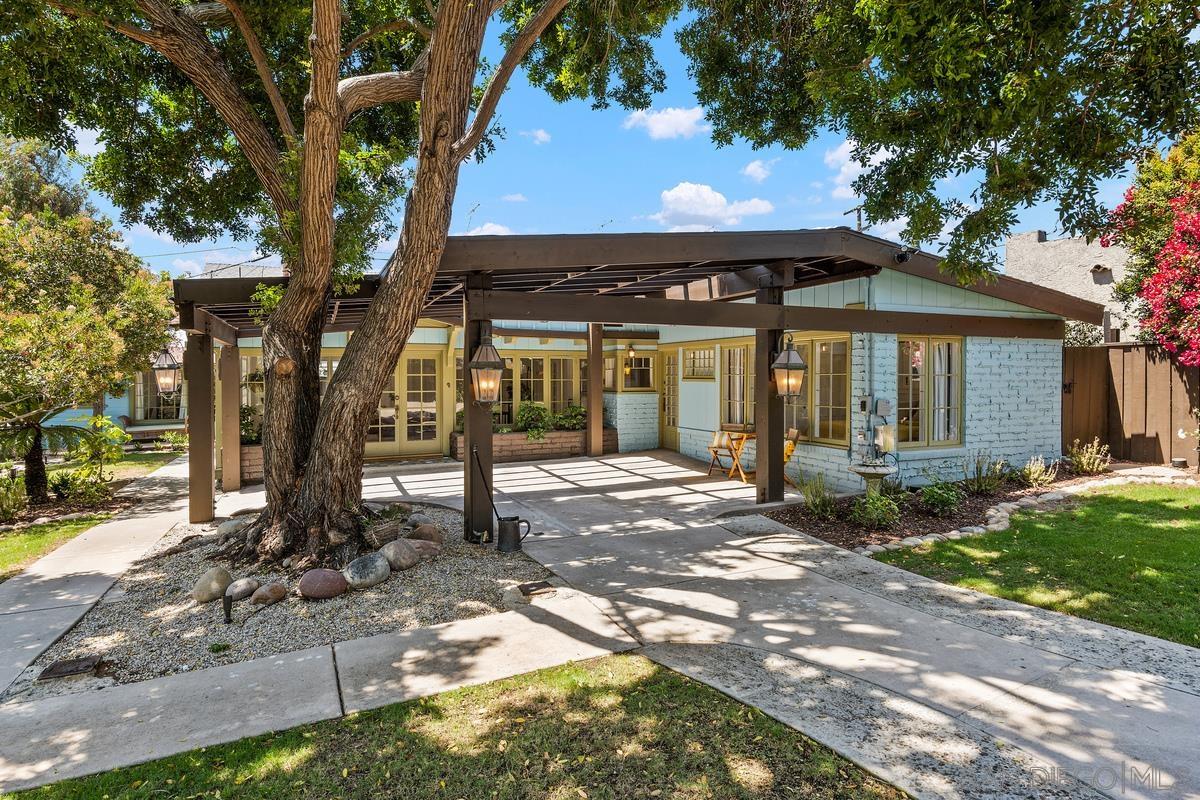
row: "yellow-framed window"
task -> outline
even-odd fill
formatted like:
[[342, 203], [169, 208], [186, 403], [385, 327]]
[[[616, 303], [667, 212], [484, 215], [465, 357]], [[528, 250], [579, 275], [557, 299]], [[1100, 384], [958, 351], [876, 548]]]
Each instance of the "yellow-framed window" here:
[[716, 357], [714, 348], [710, 347], [702, 348], [684, 348], [683, 353], [682, 378], [689, 380], [712, 380], [715, 376]]
[[643, 391], [654, 390], [654, 353], [642, 353], [632, 357], [624, 356], [623, 378], [622, 385], [624, 390]]
[[603, 377], [603, 389], [606, 391], [616, 391], [617, 387], [616, 378], [616, 355], [609, 355], [604, 357], [602, 373]]
[[667, 427], [673, 428], [678, 426], [679, 404], [679, 355], [675, 352], [664, 352], [663, 357], [663, 377], [661, 397], [662, 415], [663, 424]]
[[793, 334], [794, 346], [807, 365], [808, 369], [800, 396], [784, 401], [785, 428], [796, 430], [800, 440], [840, 446], [848, 444], [850, 423], [851, 337], [805, 337]]
[[754, 421], [754, 362], [752, 345], [722, 345], [721, 352], [721, 423], [731, 425], [752, 425]]
[[561, 412], [570, 406], [579, 404], [576, 392], [577, 382], [577, 370], [578, 358], [570, 356], [551, 356], [550, 361], [549, 379], [550, 383], [550, 410], [556, 413]]
[[897, 441], [901, 447], [946, 446], [962, 444], [963, 386], [963, 340], [956, 337], [925, 337], [901, 335], [898, 339], [897, 391]]

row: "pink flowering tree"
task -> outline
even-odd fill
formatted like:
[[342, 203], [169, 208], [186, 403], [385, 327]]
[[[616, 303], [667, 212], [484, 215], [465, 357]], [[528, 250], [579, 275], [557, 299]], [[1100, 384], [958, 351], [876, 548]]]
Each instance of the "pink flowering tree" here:
[[1141, 322], [1143, 331], [1157, 342], [1180, 363], [1186, 366], [1200, 366], [1200, 182], [1189, 186], [1186, 192], [1172, 199], [1169, 204], [1172, 215], [1171, 229], [1167, 239], [1155, 258], [1155, 270], [1143, 281], [1139, 294], [1146, 307], [1146, 313]]

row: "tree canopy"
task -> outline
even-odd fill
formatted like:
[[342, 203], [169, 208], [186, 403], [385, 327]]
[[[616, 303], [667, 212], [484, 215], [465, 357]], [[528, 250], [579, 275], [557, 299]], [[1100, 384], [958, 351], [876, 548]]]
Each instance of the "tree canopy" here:
[[1018, 210], [1039, 203], [1052, 203], [1066, 232], [1096, 235], [1105, 223], [1105, 210], [1097, 195], [1097, 182], [1122, 174], [1131, 161], [1196, 126], [1200, 95], [1200, 18], [1195, 1], [990, 0], [980, 3], [947, 3], [940, 0], [828, 0], [788, 4], [713, 0], [695, 4], [696, 16], [679, 34], [719, 142], [743, 137], [758, 146], [802, 147], [825, 127], [846, 134], [865, 170], [854, 185], [870, 221], [907, 220], [905, 239], [918, 244], [949, 234], [945, 267], [967, 278], [995, 264], [995, 247], [1016, 222]]

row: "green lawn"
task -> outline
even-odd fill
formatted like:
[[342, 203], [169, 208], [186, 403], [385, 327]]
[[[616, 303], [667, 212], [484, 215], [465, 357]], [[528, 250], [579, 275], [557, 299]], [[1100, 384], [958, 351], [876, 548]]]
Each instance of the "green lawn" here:
[[66, 522], [42, 524], [0, 534], [0, 583], [14, 576], [31, 563], [98, 523], [108, 518], [109, 514], [102, 513]]
[[557, 800], [655, 798], [903, 798], [903, 794], [794, 731], [712, 689], [660, 667], [639, 656], [621, 655], [568, 665], [333, 721], [183, 754], [152, 763], [49, 786], [22, 796], [33, 798], [322, 798], [521, 798]]
[[1110, 487], [1082, 496], [1073, 509], [1038, 514], [1024, 513], [1012, 517], [1013, 526], [1007, 531], [880, 554], [880, 560], [941, 581], [1194, 646], [1200, 645], [1200, 488], [1147, 485]]
[[[109, 469], [113, 474], [115, 481], [122, 482], [131, 480], [145, 475], [180, 457], [181, 453], [171, 452], [144, 451], [126, 453], [120, 462], [112, 465]], [[65, 462], [48, 466], [47, 471], [50, 473], [77, 468], [78, 464], [74, 462]]]

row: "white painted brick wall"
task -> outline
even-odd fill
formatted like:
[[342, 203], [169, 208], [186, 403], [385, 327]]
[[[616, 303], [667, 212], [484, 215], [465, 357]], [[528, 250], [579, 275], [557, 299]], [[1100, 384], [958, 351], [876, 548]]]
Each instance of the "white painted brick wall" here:
[[623, 393], [605, 392], [604, 397], [604, 424], [617, 427], [620, 452], [654, 449], [659, 446], [659, 395], [653, 392], [629, 392]]

